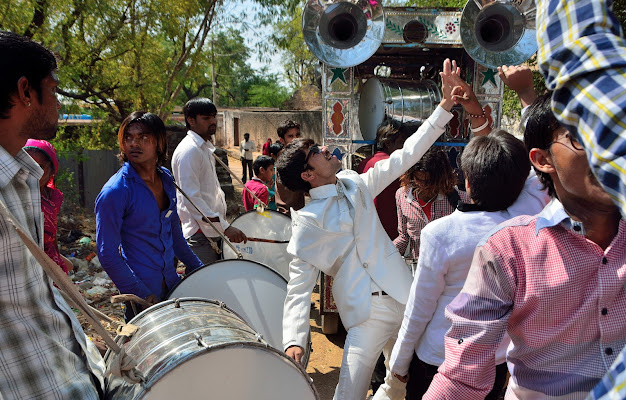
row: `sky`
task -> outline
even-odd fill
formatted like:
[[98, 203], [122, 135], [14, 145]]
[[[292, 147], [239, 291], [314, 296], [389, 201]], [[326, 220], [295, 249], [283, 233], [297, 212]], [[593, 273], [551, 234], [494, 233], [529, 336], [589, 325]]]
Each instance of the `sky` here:
[[[233, 26], [242, 31], [242, 35], [245, 39], [246, 46], [251, 49], [252, 54], [247, 63], [254, 69], [258, 70], [264, 67], [268, 67], [268, 72], [283, 75], [284, 71], [280, 62], [280, 54], [271, 55], [271, 61], [261, 61], [259, 58], [257, 42], [267, 40], [271, 33], [271, 27], [261, 27], [255, 20], [256, 11], [260, 6], [253, 1], [249, 0], [240, 1], [232, 0], [225, 0], [222, 9], [222, 18], [226, 18], [228, 26]], [[243, 14], [245, 17], [241, 18]]]

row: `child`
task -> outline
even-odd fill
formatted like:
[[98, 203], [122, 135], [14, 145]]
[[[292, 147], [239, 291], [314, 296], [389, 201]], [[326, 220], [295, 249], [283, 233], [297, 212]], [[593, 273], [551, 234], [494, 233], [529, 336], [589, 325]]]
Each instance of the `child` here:
[[[275, 195], [268, 190], [268, 185], [271, 184], [274, 173], [274, 160], [270, 157], [261, 155], [254, 161], [253, 166], [255, 177], [245, 183], [245, 187], [255, 194], [256, 196], [267, 205], [271, 197]], [[249, 193], [249, 191], [244, 189], [243, 194], [243, 202], [245, 210], [249, 211], [258, 207], [259, 205], [258, 201]]]

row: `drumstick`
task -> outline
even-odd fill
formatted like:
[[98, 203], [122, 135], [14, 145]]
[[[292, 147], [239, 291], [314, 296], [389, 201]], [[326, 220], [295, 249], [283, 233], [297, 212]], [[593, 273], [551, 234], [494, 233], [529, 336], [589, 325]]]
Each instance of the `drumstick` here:
[[260, 238], [247, 237], [248, 241], [257, 242], [271, 243], [284, 244], [289, 243], [289, 240], [276, 240]]

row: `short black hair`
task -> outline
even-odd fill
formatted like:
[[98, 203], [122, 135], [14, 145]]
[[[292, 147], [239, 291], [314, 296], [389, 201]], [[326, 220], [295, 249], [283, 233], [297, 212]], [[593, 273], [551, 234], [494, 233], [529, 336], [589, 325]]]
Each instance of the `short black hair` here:
[[214, 103], [213, 103], [207, 98], [196, 97], [190, 100], [184, 105], [183, 110], [186, 125], [187, 129], [190, 129], [190, 126], [188, 122], [188, 118], [194, 118], [198, 115], [217, 115], [217, 109]]
[[288, 130], [295, 128], [300, 129], [300, 124], [291, 120], [285, 120], [279, 125], [277, 129], [277, 133], [280, 138], [284, 138], [284, 137]]
[[260, 171], [260, 168], [264, 168], [266, 169], [275, 164], [275, 161], [271, 157], [263, 155], [260, 155], [254, 160], [253, 164], [253, 168], [255, 176], [259, 176], [258, 175]]
[[401, 121], [391, 118], [387, 118], [378, 126], [376, 134], [376, 146], [378, 150], [384, 150], [398, 137], [402, 136], [406, 139], [419, 128], [422, 122], [420, 121], [414, 121], [403, 123]]
[[120, 152], [118, 155], [118, 159], [122, 162], [128, 161], [127, 157], [123, 152], [123, 139], [128, 129], [131, 125], [140, 124], [145, 128], [155, 137], [157, 144], [157, 166], [163, 166], [167, 159], [167, 138], [166, 129], [164, 124], [160, 117], [152, 113], [141, 111], [135, 111], [125, 118], [118, 131], [118, 144], [120, 148]]
[[[548, 150], [551, 142], [555, 139], [555, 132], [561, 125], [556, 118], [552, 110], [551, 105], [552, 92], [548, 92], [543, 95], [538, 97], [531, 105], [526, 112], [524, 117], [526, 122], [524, 137], [524, 142], [528, 151], [534, 148]], [[533, 166], [539, 179], [550, 196], [555, 196], [556, 194], [553, 181], [549, 174], [538, 170]]]
[[276, 162], [276, 168], [278, 177], [281, 183], [289, 190], [295, 192], [308, 192], [311, 188], [310, 183], [302, 179], [301, 175], [304, 170], [307, 153], [307, 149], [315, 144], [314, 140], [308, 139], [300, 138], [294, 140], [286, 146]]
[[277, 156], [283, 148], [285, 146], [280, 142], [279, 141], [272, 143], [269, 147], [269, 152], [270, 156], [272, 155]]
[[461, 167], [469, 183], [471, 200], [486, 211], [499, 211], [504, 210], [513, 204], [523, 189], [530, 170], [530, 162], [526, 148], [522, 142], [504, 130], [496, 130], [488, 135], [474, 137], [467, 145], [461, 156]]
[[17, 84], [20, 78], [25, 77], [32, 88], [37, 92], [39, 101], [42, 102], [41, 82], [57, 69], [57, 61], [54, 55], [42, 45], [23, 36], [8, 31], [0, 31], [0, 77], [0, 119], [9, 119], [8, 111], [14, 106], [11, 98], [17, 93]]

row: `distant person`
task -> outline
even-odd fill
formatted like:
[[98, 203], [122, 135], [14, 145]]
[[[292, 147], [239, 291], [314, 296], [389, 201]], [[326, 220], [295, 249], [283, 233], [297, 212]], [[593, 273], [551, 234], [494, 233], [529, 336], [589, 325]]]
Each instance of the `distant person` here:
[[[288, 189], [278, 180], [276, 183], [276, 198], [277, 210], [289, 216], [291, 209], [298, 210], [305, 206], [304, 192], [293, 192]], [[299, 124], [290, 120], [286, 120], [277, 127], [277, 134], [279, 138], [279, 142], [284, 146], [290, 143], [295, 139], [301, 136]]]
[[[278, 207], [276, 202], [277, 184], [277, 180], [276, 169], [274, 166], [274, 173], [272, 177], [272, 182], [269, 187], [270, 193], [274, 193], [273, 199], [270, 194], [270, 201], [268, 205], [271, 210], [277, 211]], [[269, 154], [274, 161], [275, 164], [277, 160], [284, 147], [281, 142], [278, 141], [274, 143], [269, 147]]]
[[60, 254], [57, 238], [57, 219], [63, 200], [63, 193], [56, 187], [55, 178], [58, 168], [58, 160], [55, 148], [52, 144], [44, 140], [29, 139], [26, 143], [24, 149], [40, 166], [44, 171], [43, 175], [40, 179], [41, 205], [44, 218], [44, 251], [51, 259], [57, 263], [66, 274], [73, 269], [71, 262]]
[[[130, 114], [122, 123], [118, 131], [119, 157], [123, 164], [119, 171], [109, 179], [96, 199], [95, 208], [97, 227], [97, 254], [102, 265], [122, 294], [133, 294], [153, 304], [166, 299], [166, 294], [181, 280], [176, 269], [175, 257], [187, 265], [187, 273], [203, 265], [191, 250], [183, 237], [177, 212], [176, 191], [171, 174], [163, 165], [167, 156], [167, 142], [165, 126], [157, 115], [141, 111], [137, 111]], [[125, 319], [129, 322], [134, 316], [133, 308], [128, 303], [125, 309]]]
[[[268, 188], [272, 181], [274, 173], [274, 160], [270, 157], [261, 155], [255, 160], [253, 165], [255, 177], [245, 183], [245, 187], [255, 194], [261, 201], [267, 205], [273, 195]], [[244, 207], [246, 211], [256, 209], [259, 205], [258, 201], [246, 190], [243, 190], [242, 194]]]
[[240, 144], [241, 160], [243, 173], [242, 180], [245, 183], [249, 177], [251, 180], [253, 176], [253, 152], [256, 148], [255, 142], [250, 139], [250, 134], [245, 132], [244, 136], [244, 140]]
[[[183, 234], [192, 249], [204, 264], [209, 264], [221, 258], [218, 252], [221, 246], [221, 238], [218, 234], [223, 233], [231, 242], [238, 243], [248, 241], [243, 232], [229, 224], [226, 220], [226, 214], [227, 210], [225, 196], [220, 186], [216, 171], [214, 153], [216, 149], [213, 143], [214, 137], [217, 127], [217, 110], [215, 106], [208, 98], [195, 98], [188, 101], [183, 108], [186, 124], [188, 130], [187, 135], [179, 144], [175, 150], [172, 159], [172, 171], [177, 183], [186, 193], [194, 205], [181, 193], [177, 192], [178, 211], [182, 224]], [[213, 225], [203, 221], [203, 216], [207, 216]], [[200, 212], [195, 207], [199, 208]]]
[[270, 154], [269, 149], [272, 144], [272, 139], [270, 138], [268, 138], [266, 142], [263, 144], [262, 149], [262, 155], [269, 156], [270, 156]]
[[[85, 334], [75, 314], [5, 217], [0, 216], [0, 320], [3, 324], [0, 333], [0, 399], [68, 399], [97, 400], [102, 397], [104, 370], [105, 365], [98, 351]], [[22, 149], [28, 138], [47, 140], [55, 138], [61, 105], [56, 96], [59, 83], [56, 75], [57, 61], [50, 51], [34, 41], [11, 32], [0, 32], [0, 149], [0, 200], [31, 239], [43, 247], [43, 232], [44, 222], [40, 204], [42, 168]]]

